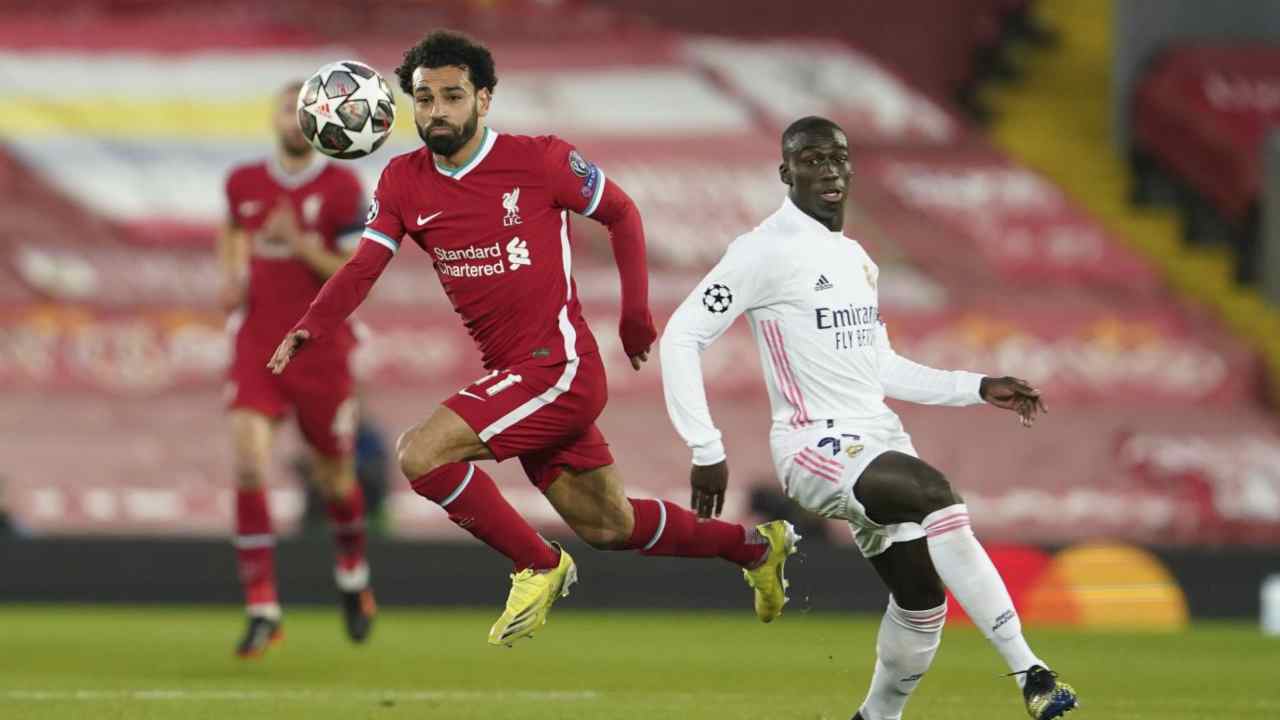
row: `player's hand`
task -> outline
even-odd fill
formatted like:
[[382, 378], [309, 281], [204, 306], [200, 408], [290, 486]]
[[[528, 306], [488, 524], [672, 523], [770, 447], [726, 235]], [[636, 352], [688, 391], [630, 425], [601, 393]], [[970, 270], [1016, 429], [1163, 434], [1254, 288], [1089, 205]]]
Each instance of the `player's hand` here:
[[652, 345], [658, 335], [649, 311], [646, 307], [643, 312], [624, 312], [619, 324], [619, 334], [623, 344], [624, 351], [630, 359], [633, 369], [640, 370], [642, 364], [647, 361]]
[[700, 518], [718, 517], [722, 511], [729, 478], [727, 460], [715, 464], [703, 466], [693, 465], [690, 474], [690, 482], [692, 489], [691, 506]]
[[268, 237], [285, 244], [292, 245], [297, 241], [297, 236], [301, 235], [293, 209], [287, 200], [282, 199], [272, 210], [263, 225], [262, 232]]
[[277, 376], [282, 373], [292, 358], [310, 338], [309, 332], [304, 329], [297, 329], [289, 332], [278, 346], [268, 364], [268, 368]]
[[318, 233], [297, 231], [287, 237], [287, 240], [294, 255], [305, 258], [323, 247], [322, 241]]
[[986, 377], [982, 379], [979, 393], [983, 400], [994, 406], [1014, 411], [1019, 417], [1021, 424], [1025, 427], [1031, 427], [1038, 412], [1047, 413], [1047, 408], [1042, 400], [1040, 391], [1022, 379], [1007, 376], [998, 378]]

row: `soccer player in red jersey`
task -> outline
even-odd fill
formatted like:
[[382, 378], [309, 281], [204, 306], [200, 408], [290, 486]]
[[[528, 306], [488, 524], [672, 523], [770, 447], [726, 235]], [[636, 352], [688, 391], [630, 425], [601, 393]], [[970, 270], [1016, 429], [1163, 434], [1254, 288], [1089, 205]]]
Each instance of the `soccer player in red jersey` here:
[[365, 194], [356, 175], [315, 153], [297, 126], [295, 104], [300, 82], [280, 89], [271, 115], [278, 146], [270, 158], [233, 169], [225, 183], [230, 222], [218, 240], [223, 282], [221, 301], [231, 315], [235, 333], [228, 392], [237, 484], [234, 545], [248, 613], [248, 626], [236, 652], [243, 657], [258, 656], [281, 635], [281, 614], [276, 592], [273, 533], [264, 481], [276, 424], [291, 410], [314, 455], [314, 477], [326, 502], [337, 548], [335, 574], [349, 636], [358, 643], [368, 638], [375, 610], [365, 553], [364, 501], [353, 469], [352, 446], [357, 417], [348, 357], [356, 342], [349, 324], [340, 322], [285, 374], [272, 374], [265, 366], [276, 343], [355, 249], [363, 224]]
[[505, 611], [489, 632], [489, 643], [507, 646], [543, 625], [552, 603], [577, 579], [573, 559], [558, 544], [545, 542], [504, 499], [490, 477], [472, 461], [518, 457], [527, 475], [580, 538], [596, 548], [688, 557], [721, 557], [743, 568], [755, 595], [756, 614], [768, 623], [785, 604], [783, 565], [797, 539], [789, 524], [779, 521], [748, 529], [718, 520], [699, 520], [693, 512], [668, 501], [627, 498], [607, 445], [595, 422], [607, 400], [606, 378], [595, 340], [584, 320], [571, 272], [569, 211], [594, 219], [608, 227], [622, 286], [621, 340], [634, 368], [639, 371], [657, 334], [649, 312], [644, 236], [639, 212], [625, 192], [566, 142], [555, 137], [500, 134], [485, 125], [497, 79], [490, 51], [464, 35], [438, 30], [407, 52], [397, 72], [402, 90], [413, 98], [415, 124], [426, 147], [391, 159], [381, 175], [360, 246], [352, 259], [328, 281], [305, 315], [284, 338], [271, 361], [273, 371], [283, 372], [296, 352], [328, 338], [361, 302], [407, 236], [431, 256], [441, 284], [481, 351], [488, 374], [444, 401], [429, 418], [405, 432], [397, 443], [400, 466], [415, 491], [446, 509], [451, 520], [513, 561], [515, 572]]

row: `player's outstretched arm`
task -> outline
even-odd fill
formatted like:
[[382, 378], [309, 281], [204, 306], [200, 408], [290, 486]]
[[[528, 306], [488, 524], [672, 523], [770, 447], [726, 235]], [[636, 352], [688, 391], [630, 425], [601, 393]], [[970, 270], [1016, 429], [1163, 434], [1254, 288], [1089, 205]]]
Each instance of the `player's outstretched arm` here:
[[346, 264], [326, 282], [309, 307], [307, 312], [284, 339], [269, 363], [270, 369], [277, 374], [282, 373], [290, 359], [310, 341], [321, 338], [341, 325], [362, 302], [393, 256], [391, 250], [379, 243], [366, 238], [362, 240], [356, 252]]
[[1012, 377], [985, 377], [979, 373], [941, 370], [925, 366], [898, 355], [891, 346], [886, 327], [881, 323], [877, 336], [877, 348], [879, 355], [880, 378], [886, 395], [893, 398], [923, 404], [963, 406], [985, 402], [997, 407], [1015, 411], [1024, 427], [1031, 427], [1038, 412], [1047, 412], [1039, 391], [1024, 380]]
[[978, 392], [983, 375], [971, 372], [935, 369], [915, 362], [897, 354], [891, 345], [886, 327], [882, 322], [877, 329], [876, 346], [879, 364], [879, 375], [886, 396], [919, 404], [961, 406], [979, 404], [984, 401]]

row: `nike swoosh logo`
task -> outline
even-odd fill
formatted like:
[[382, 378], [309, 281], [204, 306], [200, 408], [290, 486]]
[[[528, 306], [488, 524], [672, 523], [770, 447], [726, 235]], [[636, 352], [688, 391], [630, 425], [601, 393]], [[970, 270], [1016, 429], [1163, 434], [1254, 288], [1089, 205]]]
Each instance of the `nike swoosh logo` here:
[[417, 216], [417, 221], [420, 226], [426, 224], [444, 211], [439, 211], [428, 216], [424, 217], [420, 215]]
[[479, 400], [483, 402], [485, 399], [470, 392], [464, 389], [457, 392], [461, 395]]

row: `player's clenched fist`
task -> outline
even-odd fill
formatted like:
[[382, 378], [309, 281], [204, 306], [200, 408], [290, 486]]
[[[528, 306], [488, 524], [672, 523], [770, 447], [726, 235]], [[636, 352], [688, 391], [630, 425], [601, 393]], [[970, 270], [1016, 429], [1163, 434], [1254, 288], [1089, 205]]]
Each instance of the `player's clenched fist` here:
[[722, 511], [729, 478], [727, 460], [711, 465], [701, 466], [693, 465], [690, 472], [691, 496], [691, 505], [700, 518], [718, 517]]
[[650, 349], [657, 336], [657, 331], [647, 307], [643, 313], [624, 313], [620, 321], [619, 334], [623, 344], [624, 351], [630, 359], [634, 369], [639, 370], [642, 363], [647, 361]]
[[268, 364], [268, 368], [275, 374], [281, 374], [291, 359], [311, 336], [306, 329], [297, 329], [288, 333], [277, 348]]

